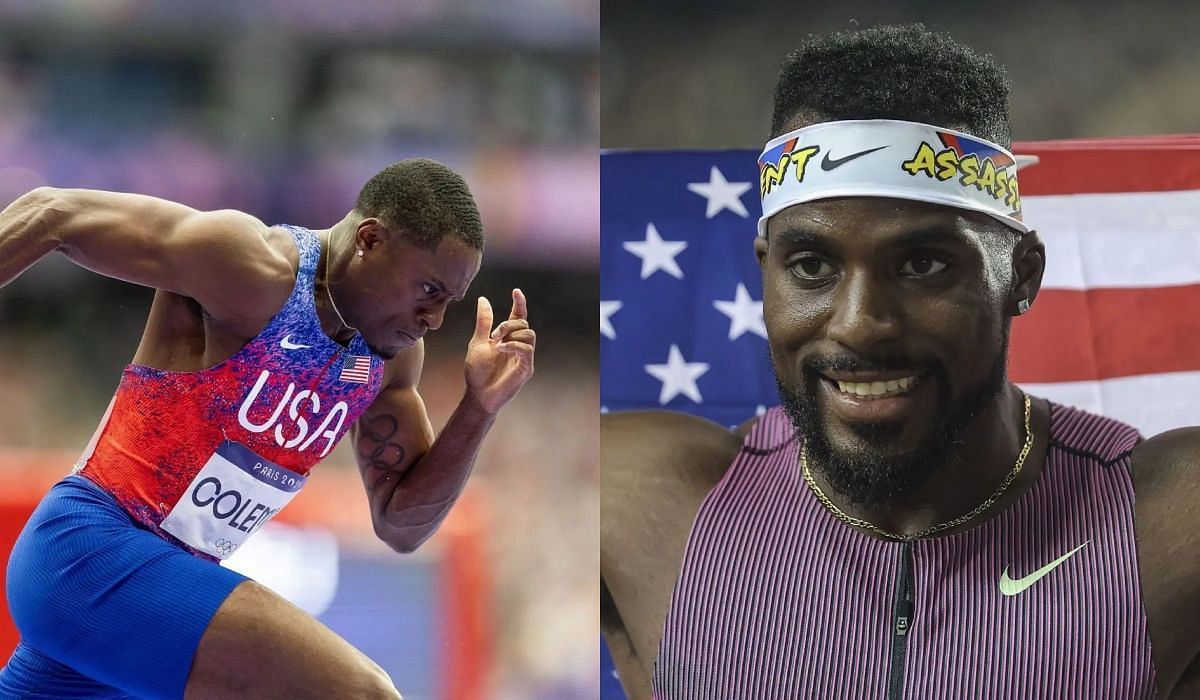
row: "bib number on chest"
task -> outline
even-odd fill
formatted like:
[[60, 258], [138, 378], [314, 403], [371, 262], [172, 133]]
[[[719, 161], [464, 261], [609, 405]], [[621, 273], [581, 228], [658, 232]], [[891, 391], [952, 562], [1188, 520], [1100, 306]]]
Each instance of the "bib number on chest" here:
[[192, 481], [159, 527], [190, 546], [220, 559], [226, 559], [248, 538], [288, 503], [306, 482], [307, 478], [262, 458], [243, 445], [227, 440], [221, 444]]

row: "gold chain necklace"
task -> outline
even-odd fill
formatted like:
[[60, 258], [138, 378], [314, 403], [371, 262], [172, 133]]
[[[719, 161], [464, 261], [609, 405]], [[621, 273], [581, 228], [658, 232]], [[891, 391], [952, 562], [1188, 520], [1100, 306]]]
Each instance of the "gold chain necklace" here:
[[842, 521], [850, 525], [867, 529], [889, 539], [901, 541], [909, 541], [929, 536], [964, 523], [979, 515], [998, 500], [1005, 492], [1020, 472], [1032, 446], [1033, 438], [1031, 427], [1031, 401], [1029, 395], [1024, 395], [1024, 418], [1025, 442], [1013, 468], [989, 498], [969, 513], [949, 521], [928, 528], [910, 536], [900, 535], [886, 531], [865, 520], [847, 515], [838, 508], [824, 493], [816, 483], [809, 471], [805, 444], [801, 448], [801, 461], [803, 478], [820, 502]]
[[327, 294], [331, 307], [344, 327], [356, 332], [359, 330], [347, 323], [338, 309], [333, 299], [328, 278], [328, 271], [330, 259], [332, 255], [332, 231], [330, 231], [326, 241], [326, 252], [324, 262], [324, 274], [322, 275]]

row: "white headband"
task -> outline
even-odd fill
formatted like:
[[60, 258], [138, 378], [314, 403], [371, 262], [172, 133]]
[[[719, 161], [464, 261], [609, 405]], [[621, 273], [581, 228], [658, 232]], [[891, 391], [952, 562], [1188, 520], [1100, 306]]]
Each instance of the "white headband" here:
[[758, 223], [758, 235], [766, 237], [766, 220], [783, 209], [796, 204], [833, 197], [856, 196], [887, 197], [927, 202], [985, 213], [1024, 234], [1030, 230], [1022, 221], [1016, 161], [1009, 151], [993, 143], [960, 132], [919, 123], [893, 120], [853, 120], [819, 123], [790, 132], [769, 141], [759, 159], [762, 216]]

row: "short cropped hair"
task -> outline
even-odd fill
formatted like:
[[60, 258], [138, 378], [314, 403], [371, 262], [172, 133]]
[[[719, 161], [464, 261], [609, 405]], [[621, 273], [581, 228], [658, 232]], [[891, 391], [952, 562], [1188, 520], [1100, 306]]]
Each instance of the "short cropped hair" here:
[[788, 123], [798, 116], [817, 122], [854, 119], [894, 119], [920, 122], [959, 130], [1010, 148], [1011, 136], [1008, 106], [1009, 84], [1003, 68], [988, 55], [981, 55], [943, 33], [932, 32], [920, 23], [896, 26], [883, 25], [860, 30], [810, 36], [806, 43], [786, 57], [776, 88], [771, 128], [772, 137], [780, 135]]
[[371, 178], [360, 191], [354, 209], [363, 216], [379, 218], [387, 228], [395, 228], [413, 244], [433, 251], [447, 235], [457, 236], [475, 250], [483, 251], [484, 241], [481, 218], [476, 204], [464, 179], [445, 165], [429, 159], [418, 158], [400, 161], [385, 168]]

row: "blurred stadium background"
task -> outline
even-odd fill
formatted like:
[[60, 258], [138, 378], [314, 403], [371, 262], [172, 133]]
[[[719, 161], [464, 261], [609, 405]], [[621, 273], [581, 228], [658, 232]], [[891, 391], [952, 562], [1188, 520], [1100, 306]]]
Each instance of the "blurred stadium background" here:
[[773, 88], [784, 56], [811, 34], [889, 23], [918, 22], [940, 29], [1005, 64], [1012, 84], [1011, 113], [1014, 140], [1194, 132], [1200, 121], [1200, 90], [1194, 89], [1200, 46], [1193, 38], [1200, 23], [1200, 5], [1179, 0], [1085, 2], [1080, 0], [1046, 3], [1031, 0], [965, 5], [951, 0], [848, 0], [832, 4], [810, 0], [746, 0], [737, 4], [715, 0], [603, 0], [601, 146], [605, 148], [760, 148], [768, 136]]
[[[746, 0], [736, 3], [713, 0], [602, 0], [604, 19], [600, 55], [602, 75], [600, 144], [603, 149], [748, 149], [749, 164], [768, 138], [773, 91], [784, 56], [813, 34], [891, 23], [923, 22], [1002, 62], [1012, 83], [1011, 114], [1014, 141], [1030, 141], [1197, 133], [1200, 122], [1200, 94], [1195, 77], [1200, 57], [1194, 29], [1200, 25], [1200, 5], [1174, 0], [1040, 3], [1030, 0], [966, 5], [948, 0], [849, 0], [833, 3], [804, 0]], [[1194, 137], [1173, 142], [1105, 144], [1129, 162], [1152, 162], [1158, 148], [1168, 155], [1169, 167], [1150, 173], [1149, 180], [1194, 181], [1200, 157]], [[1118, 218], [1113, 227], [1171, 229], [1182, 251], [1196, 234], [1195, 219], [1171, 219], [1173, 212], [1142, 209]], [[606, 650], [602, 650], [602, 699], [617, 700], [623, 697]], [[614, 243], [612, 259], [605, 247], [605, 295], [620, 266], [638, 262]], [[615, 340], [602, 340], [603, 365], [611, 361], [623, 367], [631, 360], [617, 351]], [[668, 233], [666, 213], [658, 223], [665, 239], [684, 240], [701, 232], [699, 225]], [[613, 376], [602, 376], [604, 401], [611, 400]], [[742, 199], [757, 218], [757, 201], [752, 189]], [[1118, 266], [1133, 252], [1123, 246], [1112, 264]], [[709, 408], [721, 398], [706, 392], [704, 408]], [[700, 409], [679, 398], [671, 408]], [[1192, 189], [1195, 185], [1168, 187], [1153, 185], [1145, 189]], [[1099, 231], [1105, 222], [1088, 221], [1085, 227]], [[1062, 148], [1086, 150], [1089, 144], [1078, 142]], [[610, 321], [622, 333], [620, 311]], [[1139, 255], [1156, 255], [1149, 241]], [[605, 197], [619, 186], [605, 181]], [[1138, 285], [1158, 284], [1152, 274]], [[1129, 171], [1125, 180], [1137, 180], [1140, 173]], [[703, 200], [685, 193], [692, 206]], [[1167, 238], [1146, 238], [1161, 246]], [[753, 266], [747, 246], [745, 263]]]
[[[100, 188], [158, 195], [203, 209], [238, 208], [269, 222], [328, 227], [348, 211], [362, 182], [388, 162], [419, 155], [444, 161], [464, 174], [480, 203], [489, 239], [484, 269], [471, 290], [506, 305], [510, 287], [524, 288], [539, 337], [538, 374], [496, 422], [466, 493], [444, 528], [420, 552], [402, 558], [374, 539], [359, 478], [346, 444], [316, 471], [306, 491], [230, 564], [277, 588], [367, 652], [391, 674], [406, 698], [592, 698], [598, 693], [596, 433], [598, 252], [599, 8], [596, 0], [455, 0], [262, 1], [76, 0], [38, 3], [0, 0], [0, 207], [38, 185]], [[44, 490], [68, 471], [94, 430], [139, 339], [152, 291], [102, 278], [51, 255], [0, 292], [0, 553], [5, 553]], [[473, 318], [473, 303], [453, 307], [442, 330], [428, 338], [427, 364], [420, 389], [439, 427], [462, 394], [462, 359]], [[6, 658], [16, 636], [6, 615], [0, 615], [0, 653]]]

